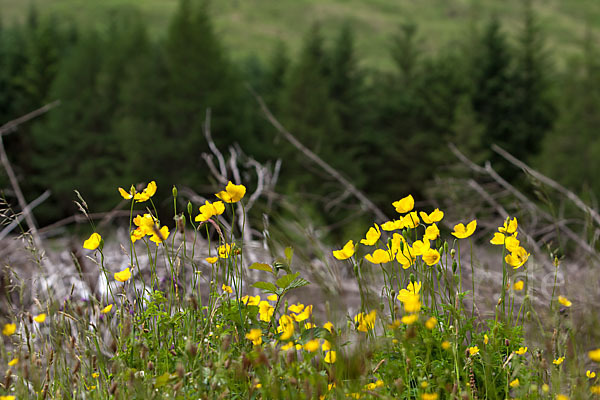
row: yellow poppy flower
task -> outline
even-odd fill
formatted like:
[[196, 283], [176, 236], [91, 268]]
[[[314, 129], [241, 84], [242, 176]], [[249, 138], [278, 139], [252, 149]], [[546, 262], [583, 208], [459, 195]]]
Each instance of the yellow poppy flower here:
[[267, 301], [261, 301], [258, 306], [259, 306], [259, 316], [260, 320], [266, 322], [270, 322], [273, 314], [274, 312], [274, 307], [270, 305]]
[[358, 325], [357, 330], [363, 332], [374, 329], [374, 326], [376, 318], [376, 310], [372, 310], [369, 314], [361, 313], [355, 316], [354, 320]]
[[331, 350], [327, 352], [324, 358], [324, 362], [327, 363], [332, 364], [336, 362], [336, 351], [332, 350]]
[[341, 250], [337, 250], [333, 251], [333, 255], [336, 259], [341, 260], [345, 260], [353, 256], [354, 254], [355, 248], [352, 240], [349, 240], [343, 247]]
[[325, 323], [323, 327], [329, 331], [330, 333], [334, 333], [333, 332], [334, 327], [332, 323], [328, 321], [329, 322]]
[[518, 387], [520, 384], [519, 380], [517, 377], [516, 379], [510, 382], [509, 385], [512, 388]]
[[381, 225], [381, 229], [385, 230], [386, 231], [391, 231], [395, 230], [402, 229], [402, 219], [398, 220], [388, 221]]
[[370, 246], [375, 244], [379, 239], [381, 235], [380, 229], [378, 225], [374, 223], [374, 227], [370, 228], [366, 235], [366, 238], [361, 240], [360, 243], [363, 244], [368, 245]]
[[102, 315], [103, 314], [106, 314], [110, 312], [112, 310], [113, 306], [113, 304], [110, 304], [108, 305], [101, 310]]
[[596, 373], [592, 371], [588, 370], [586, 372], [586, 376], [591, 379], [595, 378], [596, 377]]
[[157, 246], [168, 238], [170, 234], [169, 230], [167, 226], [164, 226], [154, 231], [152, 236], [151, 236], [150, 240], [156, 243]]
[[8, 362], [8, 366], [12, 367], [16, 365], [19, 361], [19, 359], [17, 358], [15, 358], [13, 359]]
[[227, 203], [235, 203], [241, 200], [244, 196], [246, 192], [246, 187], [243, 185], [236, 185], [229, 181], [226, 187], [225, 191], [222, 191], [216, 194], [218, 198]]
[[257, 306], [259, 305], [261, 300], [260, 295], [252, 296], [250, 296], [246, 295], [241, 298], [242, 303], [243, 303], [249, 306]]
[[252, 340], [253, 345], [257, 346], [261, 344], [262, 342], [262, 330], [260, 329], [252, 329], [245, 335], [246, 339]]
[[420, 296], [416, 294], [409, 293], [408, 295], [404, 296], [403, 297], [402, 304], [403, 302], [405, 312], [410, 313], [415, 313], [420, 311], [421, 307]]
[[460, 223], [454, 226], [454, 232], [452, 232], [452, 236], [453, 235], [459, 239], [462, 239], [467, 238], [473, 234], [476, 228], [477, 223], [476, 220], [473, 220], [469, 223], [468, 223], [466, 227], [463, 223]]
[[218, 261], [218, 257], [208, 257], [204, 259], [206, 260], [204, 261], [206, 261], [211, 264], [213, 264], [217, 262]]
[[424, 254], [426, 251], [430, 249], [430, 241], [426, 239], [422, 240], [418, 240], [414, 241], [412, 245], [413, 253], [415, 256], [419, 256]]
[[436, 393], [424, 393], [421, 395], [421, 399], [424, 400], [437, 400], [438, 398], [438, 394]]
[[115, 281], [116, 280], [120, 282], [125, 282], [131, 278], [131, 275], [130, 268], [127, 268], [123, 270], [114, 274]]
[[596, 362], [599, 363], [600, 363], [600, 348], [593, 350], [588, 352], [588, 355], [591, 360]]
[[222, 290], [227, 293], [232, 294], [233, 292], [232, 288], [230, 286], [223, 284], [222, 285]]
[[406, 325], [411, 325], [418, 321], [418, 314], [409, 314], [411, 315], [406, 315], [401, 318], [401, 322]]
[[558, 296], [558, 302], [562, 305], [566, 307], [571, 307], [572, 303], [572, 302], [567, 299], [568, 298], [562, 296]]
[[298, 313], [302, 312], [304, 309], [304, 305], [300, 303], [299, 303], [288, 306], [288, 310], [289, 312]]
[[411, 212], [402, 218], [401, 228], [406, 228], [413, 229], [419, 225], [420, 221], [419, 217], [418, 217], [416, 212]]
[[504, 247], [510, 252], [516, 252], [520, 246], [520, 241], [514, 236], [509, 236], [505, 238]]
[[415, 282], [414, 285], [411, 281], [407, 286], [406, 290], [405, 288], [400, 290], [398, 296], [397, 294], [397, 299], [402, 302], [403, 302], [410, 296], [419, 294], [421, 286], [422, 286], [421, 282]]
[[408, 195], [408, 196], [401, 199], [397, 201], [392, 203], [392, 204], [397, 212], [402, 214], [405, 213], [410, 212], [414, 207], [414, 199], [412, 195]]
[[16, 331], [16, 324], [12, 323], [7, 323], [9, 324], [5, 324], [3, 328], [2, 333], [5, 336], [9, 336], [13, 335]]
[[561, 365], [564, 361], [565, 357], [560, 357], [557, 359], [553, 360], [553, 364], [559, 366], [557, 365]]
[[290, 316], [286, 315], [282, 315], [279, 320], [278, 332], [282, 332], [279, 338], [280, 341], [285, 341], [291, 338], [293, 334], [295, 329], [293, 320]]
[[47, 315], [44, 313], [40, 313], [42, 314], [39, 314], [34, 317], [33, 316], [34, 321], [38, 323], [42, 323], [45, 322]]
[[473, 356], [479, 353], [479, 349], [478, 346], [471, 346], [473, 347], [469, 347], [468, 350], [470, 355]]
[[314, 339], [309, 341], [304, 345], [304, 350], [308, 351], [309, 352], [314, 352], [319, 349], [320, 345], [319, 341], [318, 339]]
[[505, 235], [501, 233], [495, 231], [494, 236], [490, 241], [491, 244], [496, 245], [504, 245], [505, 237]]
[[437, 319], [434, 317], [430, 317], [425, 323], [425, 327], [430, 330], [433, 330], [435, 327], [437, 323]]
[[313, 306], [311, 305], [305, 307], [303, 312], [295, 314], [291, 314], [291, 317], [297, 322], [301, 322], [306, 320], [309, 319], [312, 313]]
[[438, 222], [442, 220], [444, 216], [444, 212], [440, 211], [437, 207], [434, 211], [429, 214], [429, 215], [424, 212], [421, 211], [419, 214], [424, 223], [428, 225]]
[[449, 341], [446, 341], [442, 342], [441, 346], [443, 350], [447, 350], [450, 349], [451, 345]]
[[499, 227], [498, 230], [500, 232], [509, 235], [511, 235], [516, 232], [518, 225], [517, 219], [516, 217], [511, 220], [508, 217], [504, 222], [503, 227]]
[[487, 334], [484, 334], [484, 343], [486, 346], [489, 342], [489, 338]]
[[528, 347], [520, 347], [519, 350], [515, 351], [516, 354], [521, 355], [525, 354], [528, 350]]
[[440, 235], [440, 233], [439, 229], [435, 223], [426, 228], [425, 234], [424, 237], [425, 238], [429, 240], [433, 240], [437, 239]]
[[195, 222], [202, 222], [206, 221], [212, 217], [223, 214], [225, 207], [223, 201], [217, 201], [212, 203], [206, 200], [204, 205], [199, 207], [200, 214], [195, 217]]
[[517, 250], [505, 256], [506, 263], [512, 266], [516, 269], [522, 266], [527, 260], [530, 255], [523, 247], [518, 247]]
[[102, 240], [102, 237], [97, 233], [92, 233], [90, 237], [86, 240], [84, 241], [83, 246], [84, 249], [93, 250], [97, 249], [100, 245]]
[[369, 254], [365, 255], [365, 259], [370, 262], [374, 264], [383, 264], [387, 263], [391, 261], [391, 257], [389, 252], [385, 250], [381, 249], [376, 249], [371, 256], [371, 254]]
[[233, 246], [227, 243], [226, 244], [219, 246], [218, 250], [219, 258], [228, 258], [230, 254], [233, 247]]
[[439, 252], [437, 250], [433, 249], [428, 249], [422, 256], [423, 260], [428, 266], [432, 266], [438, 263], [439, 262], [441, 257]]

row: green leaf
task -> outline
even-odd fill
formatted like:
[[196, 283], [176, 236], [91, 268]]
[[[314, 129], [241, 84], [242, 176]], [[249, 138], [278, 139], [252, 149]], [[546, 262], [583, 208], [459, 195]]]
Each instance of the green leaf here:
[[249, 268], [250, 269], [260, 270], [262, 271], [273, 272], [273, 269], [270, 265], [262, 263], [255, 262], [257, 263], [253, 263]]
[[310, 282], [302, 278], [298, 277], [292, 281], [288, 286], [288, 289], [292, 289], [302, 287], [310, 284]]
[[287, 289], [290, 284], [298, 277], [299, 273], [298, 271], [297, 273], [293, 274], [288, 274], [283, 276], [276, 281], [277, 286], [278, 286], [284, 289]]
[[292, 247], [286, 247], [284, 251], [286, 259], [287, 259], [288, 265], [291, 265], [291, 262], [293, 257], [294, 251]]
[[156, 378], [155, 387], [158, 388], [167, 384], [170, 378], [170, 374], [167, 372], [163, 373], [165, 374], [159, 376]]
[[273, 284], [273, 283], [260, 281], [255, 283], [252, 286], [270, 293], [277, 293], [278, 288]]

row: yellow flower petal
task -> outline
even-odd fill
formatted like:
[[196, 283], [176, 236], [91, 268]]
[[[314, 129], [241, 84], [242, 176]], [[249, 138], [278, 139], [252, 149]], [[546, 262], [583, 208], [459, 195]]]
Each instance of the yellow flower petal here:
[[88, 239], [84, 241], [83, 246], [84, 249], [93, 250], [97, 249], [99, 246], [102, 240], [101, 236], [97, 233], [93, 233]]
[[16, 331], [16, 324], [12, 323], [7, 323], [9, 324], [5, 324], [3, 328], [2, 333], [5, 336], [9, 336], [13, 335]]
[[246, 192], [246, 187], [243, 185], [236, 185], [229, 181], [226, 187], [225, 191], [222, 191], [216, 194], [217, 197], [227, 203], [234, 203], [240, 201], [244, 196]]
[[572, 303], [572, 302], [567, 299], [568, 298], [562, 296], [558, 296], [558, 302], [562, 305], [566, 307], [571, 307]]
[[125, 282], [131, 278], [131, 275], [130, 268], [127, 268], [123, 270], [114, 274], [115, 281], [116, 280], [120, 282]]
[[43, 323], [46, 319], [47, 315], [44, 313], [42, 313], [38, 315], [34, 317], [33, 316], [34, 321], [38, 323]]
[[376, 223], [374, 226], [370, 228], [366, 235], [366, 238], [361, 240], [360, 243], [363, 244], [368, 245], [370, 246], [375, 244], [379, 239], [381, 235], [380, 229], [378, 225]]
[[454, 226], [454, 232], [451, 234], [458, 238], [461, 239], [467, 238], [473, 234], [476, 228], [477, 223], [476, 220], [472, 220], [465, 228], [464, 224], [460, 223]]
[[337, 250], [333, 251], [333, 255], [336, 259], [341, 260], [345, 260], [349, 258], [354, 254], [355, 248], [352, 240], [349, 240], [343, 247], [341, 250]]
[[108, 305], [101, 310], [102, 315], [103, 314], [106, 314], [110, 312], [112, 310], [113, 306], [113, 304], [110, 304]]
[[412, 195], [408, 195], [408, 196], [401, 199], [391, 204], [395, 207], [395, 208], [398, 213], [406, 213], [411, 211], [414, 207], [414, 199]]

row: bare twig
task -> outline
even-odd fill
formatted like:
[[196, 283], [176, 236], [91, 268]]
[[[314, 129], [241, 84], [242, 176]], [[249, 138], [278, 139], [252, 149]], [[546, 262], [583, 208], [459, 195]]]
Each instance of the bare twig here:
[[[5, 228], [0, 232], [0, 241], [4, 238], [14, 229], [19, 225], [20, 221], [24, 218], [25, 210], [21, 214], [17, 215], [15, 219]], [[30, 212], [36, 207], [43, 202], [50, 196], [51, 192], [47, 189], [45, 192], [33, 201], [26, 206], [26, 212]]]
[[289, 132], [282, 125], [273, 115], [261, 97], [249, 86], [250, 92], [254, 95], [268, 121], [274, 126], [281, 135], [308, 158], [315, 163], [331, 176], [339, 182], [358, 199], [361, 204], [375, 214], [376, 218], [381, 222], [389, 220], [389, 218], [371, 201], [359, 190], [350, 182], [337, 171], [312, 151], [306, 147]]
[[211, 121], [211, 109], [207, 107], [204, 128], [204, 133], [208, 144], [211, 151], [217, 158], [219, 165], [219, 173], [215, 175], [223, 185], [227, 183], [227, 173], [226, 164], [223, 156], [215, 144], [212, 138], [210, 127]]
[[60, 105], [60, 100], [56, 100], [46, 105], [14, 120], [9, 121], [0, 127], [0, 136], [8, 134], [16, 130], [18, 126], [26, 122], [39, 116], [44, 114], [54, 108]]

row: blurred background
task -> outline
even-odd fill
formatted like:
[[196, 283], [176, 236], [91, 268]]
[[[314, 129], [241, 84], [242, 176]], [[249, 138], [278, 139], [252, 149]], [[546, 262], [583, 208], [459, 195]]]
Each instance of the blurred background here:
[[[465, 169], [447, 144], [452, 142], [467, 158], [480, 165], [488, 160], [503, 178], [544, 205], [519, 169], [490, 148], [494, 144], [593, 203], [599, 190], [600, 138], [597, 134], [600, 99], [600, 63], [598, 42], [600, 3], [592, 0], [434, 0], [417, 2], [409, 0], [277, 0], [186, 0], [102, 1], [50, 0], [38, 1], [0, 0], [0, 125], [59, 99], [61, 105], [3, 135], [4, 146], [28, 203], [49, 189], [52, 194], [34, 209], [38, 225], [44, 227], [76, 214], [74, 189], [79, 191], [93, 212], [108, 211], [120, 205], [116, 187], [157, 180], [161, 212], [173, 215], [171, 185], [207, 195], [221, 187], [201, 155], [210, 151], [204, 132], [207, 108], [211, 110], [210, 129], [216, 146], [226, 155], [232, 145], [264, 166], [282, 160], [273, 201], [269, 202], [269, 215], [304, 216], [322, 229], [322, 237], [338, 242], [349, 234], [362, 234], [374, 215], [356, 202], [344, 186], [292, 145], [267, 121], [252, 91], [259, 95], [286, 129], [366, 195], [385, 213], [392, 214], [391, 202], [411, 192], [421, 205], [437, 204], [450, 197], [456, 206], [462, 189], [452, 192], [440, 179], [465, 177]], [[3, 170], [0, 179], [5, 200], [19, 211], [14, 192]], [[256, 176], [244, 175], [242, 181], [251, 188], [257, 186]], [[265, 209], [257, 206], [254, 217], [260, 220]], [[283, 198], [294, 207], [282, 208]]]

